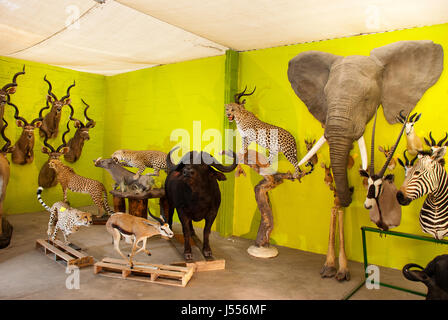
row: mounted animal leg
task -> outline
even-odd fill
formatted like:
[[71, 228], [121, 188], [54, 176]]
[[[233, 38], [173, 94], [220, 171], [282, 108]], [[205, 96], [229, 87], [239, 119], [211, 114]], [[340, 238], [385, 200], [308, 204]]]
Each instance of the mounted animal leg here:
[[184, 256], [185, 260], [190, 261], [192, 260], [192, 251], [190, 242], [191, 236], [190, 224], [190, 220], [183, 215], [178, 213], [182, 226], [183, 233], [184, 237]]
[[133, 267], [133, 261], [132, 263], [133, 258], [136, 253], [137, 245], [137, 243], [141, 241], [141, 239], [135, 239], [132, 248], [129, 258], [129, 263], [131, 270]]
[[141, 167], [138, 167], [138, 171], [135, 173], [134, 178], [136, 180], [141, 176], [146, 168], [145, 166]]
[[140, 249], [136, 252], [136, 254], [142, 251], [144, 251], [147, 255], [151, 255], [150, 251], [146, 249], [146, 245], [147, 241], [148, 238], [144, 238], [142, 241], [142, 247], [136, 247]]
[[329, 232], [329, 236], [328, 249], [325, 263], [320, 272], [322, 278], [329, 277], [334, 277], [337, 271], [335, 267], [335, 235], [336, 223], [337, 207], [333, 207], [331, 210], [330, 228]]
[[342, 208], [338, 208], [337, 212], [338, 214], [339, 236], [339, 268], [337, 273], [335, 277], [338, 281], [349, 280], [350, 280], [350, 274], [348, 268], [348, 263], [345, 251], [344, 236], [344, 211]]
[[67, 196], [67, 191], [68, 191], [67, 187], [63, 186], [62, 185], [63, 194], [63, 198], [65, 203], [69, 204]]
[[161, 169], [154, 169], [154, 172], [152, 173], [148, 173], [147, 176], [159, 176], [160, 170]]
[[113, 229], [113, 239], [114, 249], [124, 258], [122, 259], [128, 260], [128, 259], [121, 251], [119, 247], [119, 243], [121, 238], [121, 234], [120, 233], [117, 229]]
[[105, 213], [103, 200], [101, 196], [96, 197], [92, 194], [91, 193], [91, 198], [96, 207], [97, 207], [98, 211], [98, 215], [100, 218], [103, 214], [103, 209]]
[[211, 231], [211, 229], [215, 216], [212, 218], [206, 218], [205, 220], [205, 224], [203, 234], [203, 250], [202, 250], [204, 257], [208, 258], [212, 258], [212, 251], [210, 247], [209, 238]]

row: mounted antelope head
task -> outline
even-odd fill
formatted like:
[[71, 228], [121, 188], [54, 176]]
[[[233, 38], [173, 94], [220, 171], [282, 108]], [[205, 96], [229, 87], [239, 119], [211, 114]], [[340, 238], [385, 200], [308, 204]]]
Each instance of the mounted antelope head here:
[[32, 163], [34, 159], [34, 145], [35, 141], [34, 130], [40, 127], [42, 123], [42, 119], [41, 115], [43, 110], [45, 107], [41, 109], [39, 113], [39, 117], [34, 119], [30, 123], [24, 118], [19, 115], [19, 111], [16, 105], [10, 102], [6, 102], [15, 109], [14, 117], [16, 121], [17, 126], [23, 129], [21, 134], [14, 146], [14, 149], [12, 153], [12, 162], [16, 164], [22, 165]]
[[404, 124], [395, 143], [392, 148], [390, 153], [385, 163], [379, 173], [375, 173], [374, 164], [374, 142], [377, 113], [376, 111], [372, 133], [371, 152], [371, 161], [369, 171], [364, 170], [360, 170], [360, 175], [363, 177], [368, 179], [368, 191], [366, 199], [364, 203], [364, 207], [369, 210], [370, 218], [379, 228], [386, 231], [390, 228], [398, 226], [401, 220], [401, 207], [396, 199], [397, 189], [394, 183], [394, 174], [383, 176], [391, 160], [405, 128], [407, 121], [407, 117], [403, 116], [401, 112], [398, 120]]
[[429, 137], [430, 135], [431, 143], [425, 138], [424, 137], [425, 142], [431, 149], [432, 154], [433, 154], [437, 153], [439, 158], [440, 158], [439, 162], [444, 166], [445, 163], [443, 158], [446, 153], [446, 150], [448, 145], [448, 141], [444, 142], [446, 141], [448, 137], [448, 133], [446, 133], [445, 137], [438, 142], [437, 144], [435, 140], [434, 140], [432, 136], [432, 132], [430, 132]]
[[[315, 138], [313, 141], [305, 139], [304, 142], [305, 142], [306, 150], [309, 151], [311, 150], [313, 146], [316, 142]], [[316, 165], [318, 161], [317, 153], [315, 154], [314, 154], [308, 162], [310, 162], [314, 165]]]
[[69, 162], [76, 162], [80, 158], [83, 147], [85, 141], [90, 139], [89, 133], [89, 129], [95, 127], [96, 123], [95, 121], [87, 116], [87, 111], [90, 106], [82, 99], [80, 100], [85, 104], [84, 115], [88, 122], [85, 124], [80, 120], [73, 117], [74, 112], [73, 107], [69, 104], [71, 110], [70, 119], [74, 121], [74, 127], [77, 129], [74, 135], [68, 142], [69, 151], [64, 155], [64, 159]]
[[[378, 149], [381, 152], [385, 155], [386, 159], [388, 158], [391, 153], [391, 151], [389, 147], [383, 146], [379, 146]], [[387, 169], [391, 170], [392, 171], [395, 169], [396, 165], [396, 160], [392, 157], [388, 166], [387, 165]]]
[[5, 135], [5, 131], [8, 125], [5, 119], [3, 119], [4, 125], [2, 122], [2, 128], [0, 132], [2, 136], [6, 143], [0, 150], [0, 179], [1, 183], [0, 190], [1, 191], [0, 196], [0, 234], [2, 234], [2, 230], [3, 222], [2, 224], [3, 206], [3, 202], [5, 198], [6, 194], [6, 189], [9, 181], [10, 171], [10, 164], [6, 156], [13, 151], [14, 147], [11, 147], [11, 142]]
[[47, 80], [45, 75], [44, 80], [49, 86], [47, 98], [47, 105], [51, 104], [51, 109], [43, 119], [42, 125], [40, 128], [40, 136], [44, 138], [46, 134], [49, 139], [56, 138], [58, 134], [59, 124], [61, 116], [61, 112], [64, 105], [68, 105], [71, 101], [70, 96], [70, 92], [71, 88], [75, 86], [75, 82], [67, 88], [66, 95], [59, 99], [56, 96], [52, 91], [52, 87], [51, 83]]
[[43, 142], [45, 146], [42, 148], [42, 152], [48, 155], [48, 160], [44, 164], [41, 169], [39, 173], [38, 180], [38, 185], [45, 188], [49, 188], [57, 185], [56, 173], [55, 170], [49, 167], [49, 161], [52, 160], [58, 159], [69, 151], [65, 137], [70, 131], [69, 126], [70, 120], [68, 120], [67, 125], [67, 129], [62, 136], [62, 144], [55, 149], [53, 146], [48, 143], [48, 136], [46, 136]]
[[407, 176], [409, 171], [413, 166], [415, 162], [418, 158], [418, 155], [416, 155], [410, 162], [406, 155], [407, 150], [405, 150], [403, 154], [405, 161], [404, 163], [399, 157], [398, 160], [399, 164], [404, 168], [405, 173], [405, 177]]
[[331, 191], [334, 191], [335, 189], [333, 183], [334, 182], [333, 177], [331, 170], [331, 165], [328, 166], [328, 168], [324, 162], [321, 162], [321, 167], [324, 168], [325, 172], [324, 183], [329, 187]]
[[[423, 145], [422, 141], [420, 137], [416, 135], [414, 128], [415, 123], [421, 118], [421, 113], [417, 115], [417, 113], [414, 113], [414, 114], [410, 116], [406, 124], [407, 149], [410, 155], [413, 156], [417, 155], [418, 151], [422, 151], [423, 149]], [[404, 120], [399, 120], [402, 121]]]
[[[23, 66], [23, 71], [16, 73], [13, 77], [12, 82], [5, 85], [0, 89], [0, 118], [3, 119], [4, 111], [5, 104], [9, 101], [10, 101], [10, 95], [15, 93], [16, 92], [17, 84], [16, 80], [19, 75], [25, 74], [25, 66]], [[0, 125], [0, 131], [3, 125], [3, 122], [1, 122]]]

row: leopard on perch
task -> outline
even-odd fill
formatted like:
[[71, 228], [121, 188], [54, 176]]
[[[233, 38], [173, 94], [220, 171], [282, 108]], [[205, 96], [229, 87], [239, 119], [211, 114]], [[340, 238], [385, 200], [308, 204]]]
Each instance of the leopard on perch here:
[[242, 146], [239, 154], [246, 155], [248, 151], [248, 147], [251, 142], [255, 142], [259, 145], [269, 150], [268, 162], [272, 165], [275, 155], [280, 152], [284, 154], [288, 161], [294, 166], [295, 170], [293, 177], [299, 180], [306, 174], [300, 169], [297, 157], [297, 147], [295, 139], [292, 134], [284, 129], [274, 125], [269, 124], [260, 120], [251, 112], [245, 109], [245, 99], [240, 103], [240, 97], [252, 95], [255, 91], [255, 89], [250, 93], [245, 93], [247, 86], [244, 91], [235, 95], [235, 102], [226, 105], [226, 116], [230, 122], [235, 121], [242, 140]]
[[167, 170], [167, 166], [166, 161], [167, 154], [163, 152], [154, 150], [136, 150], [122, 149], [114, 152], [111, 157], [115, 162], [128, 167], [135, 167], [139, 169], [135, 175], [137, 179], [142, 174], [144, 170], [148, 167], [154, 169], [154, 173], [146, 175], [153, 176], [159, 176], [160, 170]]

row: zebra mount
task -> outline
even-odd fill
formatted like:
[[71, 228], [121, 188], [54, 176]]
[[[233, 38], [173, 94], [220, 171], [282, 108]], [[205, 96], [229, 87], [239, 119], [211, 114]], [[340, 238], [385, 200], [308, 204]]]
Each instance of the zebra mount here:
[[4, 218], [2, 218], [1, 221], [2, 231], [0, 234], [0, 249], [3, 249], [9, 246], [10, 242], [12, 237], [13, 229], [12, 225]]
[[264, 178], [254, 187], [256, 201], [261, 215], [261, 219], [255, 243], [247, 249], [248, 254], [255, 257], [262, 258], [272, 258], [277, 256], [278, 252], [277, 248], [270, 245], [270, 235], [274, 227], [272, 207], [271, 206], [268, 192], [281, 184], [286, 179], [293, 181], [294, 177], [290, 172], [284, 173], [275, 172], [270, 166], [266, 158], [259, 153], [253, 150], [248, 150], [247, 154], [238, 154], [238, 167], [236, 172], [236, 176], [242, 175], [246, 175], [240, 164], [247, 165], [262, 176]]

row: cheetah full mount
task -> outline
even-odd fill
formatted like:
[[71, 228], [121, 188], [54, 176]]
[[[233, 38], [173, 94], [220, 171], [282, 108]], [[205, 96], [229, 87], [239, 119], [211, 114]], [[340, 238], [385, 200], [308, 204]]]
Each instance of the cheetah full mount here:
[[55, 241], [58, 231], [61, 230], [63, 234], [64, 238], [64, 243], [69, 245], [68, 236], [71, 234], [79, 230], [80, 226], [88, 226], [92, 224], [92, 216], [89, 212], [84, 212], [74, 208], [71, 208], [68, 204], [61, 201], [54, 203], [51, 208], [42, 200], [41, 195], [43, 188], [38, 186], [37, 193], [37, 198], [40, 203], [46, 210], [50, 212], [50, 217], [47, 231], [48, 239]]
[[239, 155], [246, 155], [248, 151], [248, 147], [251, 142], [255, 142], [259, 145], [269, 150], [268, 164], [272, 165], [275, 155], [280, 152], [284, 154], [288, 161], [294, 166], [295, 170], [293, 177], [299, 180], [305, 175], [311, 172], [304, 173], [300, 168], [297, 158], [297, 147], [295, 139], [292, 134], [284, 129], [274, 125], [269, 124], [260, 120], [251, 112], [245, 109], [245, 99], [240, 103], [240, 98], [244, 96], [250, 96], [255, 92], [255, 88], [251, 93], [246, 93], [247, 86], [241, 93], [235, 94], [235, 102], [226, 105], [226, 116], [230, 122], [235, 121], [242, 140], [242, 146]]
[[[70, 190], [74, 192], [85, 193], [90, 195], [95, 205], [98, 207], [100, 216], [103, 209], [109, 214], [113, 214], [114, 212], [109, 206], [107, 200], [107, 192], [103, 184], [99, 181], [81, 176], [75, 173], [73, 169], [65, 165], [58, 159], [49, 159], [49, 167], [55, 170], [58, 183], [60, 183], [64, 194], [64, 202], [68, 204], [67, 197], [67, 190]], [[106, 213], [102, 216], [102, 217], [106, 216]]]
[[146, 174], [149, 176], [159, 176], [160, 170], [167, 170], [167, 166], [166, 161], [167, 154], [163, 152], [154, 150], [134, 150], [122, 149], [114, 152], [111, 157], [115, 162], [123, 166], [139, 168], [136, 174], [136, 178], [141, 175], [146, 168], [153, 168], [154, 172], [151, 174]]

